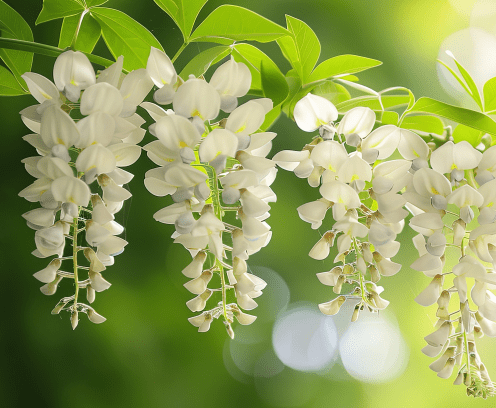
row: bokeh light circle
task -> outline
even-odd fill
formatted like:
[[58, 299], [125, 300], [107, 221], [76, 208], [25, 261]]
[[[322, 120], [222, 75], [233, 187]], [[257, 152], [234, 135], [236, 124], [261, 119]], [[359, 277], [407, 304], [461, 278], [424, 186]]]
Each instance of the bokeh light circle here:
[[[437, 58], [446, 63], [456, 72], [458, 71], [451, 57], [446, 54], [446, 50], [451, 51], [457, 59], [471, 75], [478, 87], [481, 93], [485, 82], [496, 75], [496, 36], [482, 29], [472, 27], [455, 32], [444, 40], [440, 48]], [[437, 63], [437, 74], [443, 89], [449, 94], [460, 101], [465, 103], [469, 107], [476, 108], [475, 104], [457, 81], [445, 67]]]
[[358, 321], [348, 327], [340, 341], [339, 350], [344, 367], [351, 376], [363, 382], [372, 383], [388, 382], [399, 376], [405, 369], [408, 361], [409, 351], [397, 325], [376, 314], [362, 312]]
[[332, 318], [322, 315], [315, 306], [302, 306], [293, 308], [280, 315], [274, 326], [272, 340], [274, 350], [279, 359], [287, 366], [299, 371], [318, 371], [328, 367], [334, 361], [338, 344], [338, 340], [337, 331]]

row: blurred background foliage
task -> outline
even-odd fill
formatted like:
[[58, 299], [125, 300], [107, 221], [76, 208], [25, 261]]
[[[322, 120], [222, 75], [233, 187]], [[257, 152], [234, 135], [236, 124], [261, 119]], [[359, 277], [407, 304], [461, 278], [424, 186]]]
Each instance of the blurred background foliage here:
[[[0, 302], [4, 314], [0, 340], [3, 355], [0, 370], [0, 400], [3, 407], [187, 407], [474, 407], [494, 407], [494, 400], [473, 400], [464, 396], [465, 388], [451, 386], [452, 381], [440, 380], [427, 366], [433, 361], [419, 352], [435, 321], [435, 309], [426, 310], [412, 301], [430, 280], [407, 266], [417, 257], [408, 231], [402, 234], [402, 251], [393, 259], [405, 265], [398, 275], [380, 281], [391, 304], [383, 316], [365, 316], [349, 330], [350, 311], [342, 310], [338, 318], [320, 316], [316, 305], [333, 297], [331, 289], [320, 284], [314, 274], [331, 268], [333, 255], [325, 261], [314, 261], [306, 255], [320, 235], [297, 217], [296, 207], [319, 197], [318, 192], [289, 172], [280, 171], [273, 188], [279, 198], [271, 210], [272, 241], [269, 246], [250, 258], [249, 267], [269, 283], [254, 313], [260, 317], [252, 326], [235, 328], [236, 338], [230, 342], [221, 323], [215, 322], [209, 332], [201, 335], [186, 321], [191, 314], [184, 304], [192, 296], [182, 286], [186, 280], [180, 271], [191, 259], [184, 247], [170, 243], [173, 227], [155, 222], [151, 215], [169, 202], [150, 195], [143, 186], [144, 173], [154, 165], [144, 156], [129, 169], [136, 177], [130, 185], [133, 197], [116, 219], [126, 227], [126, 238], [130, 244], [105, 276], [114, 286], [97, 297], [96, 309], [109, 320], [101, 325], [94, 325], [83, 318], [76, 332], [71, 330], [68, 316], [49, 315], [58, 298], [42, 296], [32, 275], [47, 264], [29, 254], [35, 248], [33, 231], [26, 226], [21, 214], [35, 207], [16, 194], [32, 181], [20, 161], [36, 152], [20, 138], [28, 132], [17, 113], [35, 101], [31, 96], [0, 99], [2, 126], [2, 225], [0, 239], [2, 251], [3, 291]], [[384, 0], [366, 1], [334, 0], [233, 0], [229, 3], [246, 7], [284, 26], [286, 13], [304, 21], [317, 33], [322, 45], [321, 61], [339, 54], [354, 54], [381, 60], [384, 65], [359, 75], [362, 83], [377, 90], [393, 86], [408, 86], [417, 97], [427, 96], [473, 108], [444, 77], [435, 61], [441, 51], [449, 47], [480, 84], [496, 74], [496, 8], [494, 0]], [[111, 0], [105, 6], [122, 10], [147, 27], [160, 41], [168, 55], [173, 55], [182, 43], [182, 36], [172, 21], [152, 0], [131, 1]], [[42, 5], [42, 0], [5, 0], [32, 25], [35, 41], [57, 46], [61, 20], [33, 26]], [[283, 149], [299, 149], [311, 138], [283, 116], [271, 130], [278, 132], [272, 154]], [[479, 351], [491, 374], [496, 378], [496, 343], [485, 338], [480, 341]], [[54, 59], [36, 54], [32, 70], [51, 78]], [[283, 73], [290, 68], [275, 44], [263, 44], [259, 47], [281, 66]], [[205, 44], [190, 44], [175, 64], [178, 72]], [[199, 21], [224, 2], [210, 0], [200, 13]], [[110, 58], [101, 38], [93, 53]]]

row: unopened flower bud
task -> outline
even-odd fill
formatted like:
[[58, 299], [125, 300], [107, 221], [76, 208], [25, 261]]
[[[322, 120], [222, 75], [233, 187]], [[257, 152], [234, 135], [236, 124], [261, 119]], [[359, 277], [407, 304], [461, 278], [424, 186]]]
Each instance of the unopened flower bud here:
[[355, 307], [352, 315], [351, 322], [354, 322], [358, 320], [359, 314], [363, 307], [361, 303], [360, 303], [355, 306]]
[[77, 327], [78, 323], [78, 311], [76, 310], [74, 310], [71, 315], [71, 325], [73, 330]]

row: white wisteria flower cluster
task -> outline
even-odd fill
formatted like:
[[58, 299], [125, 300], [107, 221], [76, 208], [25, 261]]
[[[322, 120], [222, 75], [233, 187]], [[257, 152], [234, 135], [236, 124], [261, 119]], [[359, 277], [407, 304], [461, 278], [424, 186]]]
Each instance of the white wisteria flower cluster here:
[[[312, 187], [318, 187], [322, 198], [305, 204], [297, 208], [301, 219], [312, 224], [313, 229], [320, 229], [328, 210], [332, 208], [333, 225], [331, 229], [325, 232], [308, 254], [314, 259], [323, 260], [329, 256], [331, 247], [337, 246], [337, 254], [333, 260], [334, 266], [331, 270], [316, 274], [322, 284], [333, 287], [333, 292], [341, 296], [318, 306], [323, 314], [332, 315], [337, 313], [346, 300], [356, 303], [352, 321], [357, 319], [361, 310], [366, 308], [374, 313], [385, 308], [390, 302], [380, 297], [383, 287], [375, 285], [382, 276], [392, 276], [400, 270], [401, 265], [390, 260], [399, 252], [400, 244], [395, 239], [402, 230], [407, 212], [404, 208], [406, 201], [401, 192], [412, 178], [414, 169], [427, 162], [429, 147], [419, 135], [392, 125], [381, 126], [373, 130], [376, 120], [375, 112], [366, 107], [357, 107], [348, 111], [337, 124], [338, 112], [334, 105], [325, 98], [309, 93], [296, 104], [294, 114], [297, 125], [306, 132], [320, 131], [318, 135], [300, 151], [283, 151], [276, 154], [273, 159], [280, 167], [294, 172], [297, 177], [306, 178]], [[388, 160], [397, 150], [402, 159]], [[346, 289], [349, 293], [341, 294]]]
[[[95, 301], [95, 293], [109, 289], [110, 283], [101, 276], [106, 267], [114, 263], [114, 257], [122, 252], [127, 242], [120, 237], [124, 229], [113, 217], [123, 206], [123, 202], [132, 196], [124, 187], [134, 176], [122, 168], [132, 164], [140, 157], [141, 149], [138, 145], [146, 131], [140, 127], [145, 121], [134, 111], [154, 85], [144, 69], [122, 74], [123, 58], [99, 74], [98, 79], [88, 58], [80, 52], [66, 51], [57, 58], [53, 70], [54, 83], [39, 74], [28, 72], [23, 75], [30, 92], [39, 103], [20, 111], [23, 122], [33, 133], [23, 138], [36, 149], [38, 155], [23, 160], [26, 169], [36, 180], [18, 194], [31, 202], [39, 202], [41, 206], [23, 214], [29, 227], [35, 230], [36, 249], [32, 254], [40, 258], [54, 257], [46, 267], [33, 275], [44, 284], [40, 290], [47, 295], [53, 295], [64, 278], [74, 281], [75, 292], [72, 296], [62, 298], [53, 310], [52, 315], [65, 310], [70, 311], [73, 330], [79, 323], [78, 313], [86, 313], [91, 322], [100, 323], [106, 320], [89, 305]], [[87, 303], [81, 302], [80, 289], [85, 289]], [[82, 252], [88, 266], [80, 265]], [[85, 280], [81, 275], [81, 271], [87, 275]], [[66, 247], [67, 239], [71, 245]]]
[[[251, 86], [251, 74], [247, 66], [231, 59], [217, 68], [210, 81], [192, 76], [185, 81], [179, 78], [167, 55], [153, 47], [147, 65], [147, 70], [158, 90], [154, 94], [155, 101], [163, 106], [172, 103], [172, 109], [166, 110], [155, 104], [147, 102], [141, 104], [156, 122], [149, 127], [150, 133], [158, 139], [144, 146], [148, 156], [158, 167], [148, 171], [145, 176], [145, 185], [152, 194], [160, 197], [171, 196], [172, 202], [153, 215], [158, 222], [175, 225], [174, 242], [181, 244], [190, 252], [193, 261], [181, 271], [189, 280], [183, 286], [196, 296], [186, 303], [191, 312], [203, 312], [188, 320], [202, 332], [208, 331], [213, 320], [222, 317], [229, 336], [235, 336], [231, 326], [235, 317], [241, 325], [251, 324], [257, 317], [242, 312], [257, 307], [256, 299], [267, 284], [260, 278], [248, 272], [247, 258], [267, 245], [271, 237], [270, 226], [264, 221], [269, 217], [270, 203], [277, 199], [270, 186], [276, 177], [275, 162], [266, 158], [276, 133], [258, 132], [272, 106], [270, 99], [255, 99], [238, 106], [237, 98], [245, 95]], [[215, 307], [204, 311], [211, 296], [219, 300]], [[220, 111], [231, 113], [226, 117], [219, 119]]]
[[[429, 357], [439, 357], [429, 366], [442, 378], [450, 378], [455, 367], [459, 367], [454, 384], [465, 384], [468, 395], [487, 397], [494, 394], [496, 390], [476, 349], [476, 339], [484, 335], [496, 337], [496, 297], [493, 292], [496, 288], [496, 211], [493, 206], [496, 199], [496, 145], [481, 153], [466, 142], [454, 143], [450, 141], [432, 152], [428, 165], [416, 171], [405, 193], [409, 208], [414, 216], [410, 221], [410, 227], [419, 234], [413, 240], [420, 257], [410, 266], [433, 280], [415, 299], [421, 306], [430, 306], [437, 303], [437, 319], [436, 330], [424, 338], [428, 344], [421, 350]], [[458, 263], [444, 273], [446, 251], [454, 251], [454, 257], [459, 256]]]

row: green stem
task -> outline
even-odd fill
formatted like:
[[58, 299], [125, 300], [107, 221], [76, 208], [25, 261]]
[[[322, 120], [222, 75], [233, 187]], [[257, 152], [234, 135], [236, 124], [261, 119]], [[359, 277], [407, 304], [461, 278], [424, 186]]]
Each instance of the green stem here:
[[468, 339], [466, 334], [465, 327], [463, 333], [465, 348], [467, 359], [467, 367], [468, 383], [471, 384], [471, 379], [470, 360], [468, 344]]
[[75, 310], [77, 309], [78, 295], [79, 291], [78, 268], [78, 263], [77, 259], [78, 249], [77, 243], [78, 233], [78, 220], [80, 211], [80, 207], [78, 207], [78, 217], [73, 218], [73, 225], [72, 223], [73, 231], [72, 241], [73, 251], [73, 260], [74, 276], [75, 288], [74, 303]]
[[176, 53], [174, 56], [171, 60], [172, 63], [174, 63], [178, 57], [179, 57], [182, 52], [186, 47], [189, 44], [186, 42], [184, 42], [180, 48]]
[[[223, 216], [223, 212], [220, 201], [217, 175], [215, 170], [212, 166], [208, 166], [211, 167], [212, 177], [210, 181], [210, 186], [212, 194], [212, 202], [214, 206], [214, 211], [217, 218], [222, 221]], [[224, 268], [220, 261], [216, 259], [216, 266], [218, 267], [221, 281], [222, 296], [223, 314], [224, 318], [226, 322], [228, 321], [227, 316], [227, 312], [226, 308], [227, 304], [226, 283], [225, 279]], [[221, 231], [221, 240], [223, 234]]]
[[[360, 270], [359, 271], [357, 267], [357, 270], [359, 274], [360, 287], [361, 291], [361, 296], [363, 301], [366, 302], [365, 295], [363, 276]], [[355, 253], [356, 260], [358, 260], [358, 248], [355, 237], [353, 240], [352, 240]]]
[[[53, 57], [57, 57], [66, 50], [52, 46], [44, 44], [28, 41], [0, 37], [0, 48], [31, 52], [39, 54]], [[93, 55], [89, 53], [83, 52], [87, 56], [90, 61], [94, 63], [102, 66], [107, 67], [113, 64], [114, 62], [105, 58], [99, 56]]]

